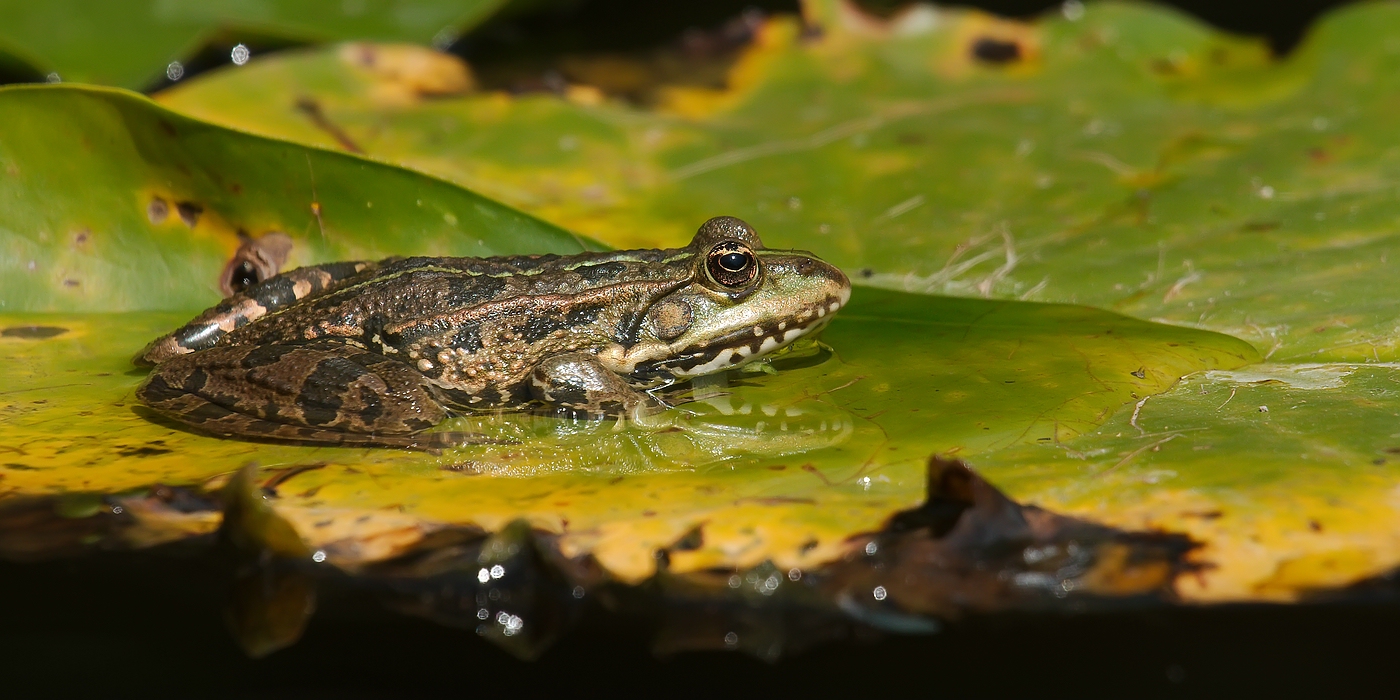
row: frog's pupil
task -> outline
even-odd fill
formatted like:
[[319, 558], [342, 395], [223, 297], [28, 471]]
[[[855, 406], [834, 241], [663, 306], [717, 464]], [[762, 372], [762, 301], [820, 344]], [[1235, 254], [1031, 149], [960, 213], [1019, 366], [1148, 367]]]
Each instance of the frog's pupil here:
[[749, 255], [741, 252], [730, 252], [721, 256], [719, 262], [720, 266], [725, 270], [731, 272], [739, 272], [745, 269], [748, 265], [750, 261]]
[[230, 286], [236, 293], [244, 291], [247, 287], [257, 283], [259, 281], [256, 270], [250, 261], [244, 261], [232, 271], [230, 282]]

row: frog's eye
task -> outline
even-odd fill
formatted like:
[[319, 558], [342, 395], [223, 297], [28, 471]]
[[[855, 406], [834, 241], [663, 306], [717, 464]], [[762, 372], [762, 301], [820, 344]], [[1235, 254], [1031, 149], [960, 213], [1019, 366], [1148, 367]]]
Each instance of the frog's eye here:
[[709, 252], [707, 262], [707, 270], [711, 278], [720, 285], [731, 288], [742, 287], [754, 279], [758, 271], [758, 262], [750, 249], [741, 243], [726, 240], [714, 246]]
[[243, 261], [231, 271], [229, 277], [226, 281], [228, 287], [235, 293], [240, 293], [260, 281], [257, 270], [251, 262], [247, 261]]

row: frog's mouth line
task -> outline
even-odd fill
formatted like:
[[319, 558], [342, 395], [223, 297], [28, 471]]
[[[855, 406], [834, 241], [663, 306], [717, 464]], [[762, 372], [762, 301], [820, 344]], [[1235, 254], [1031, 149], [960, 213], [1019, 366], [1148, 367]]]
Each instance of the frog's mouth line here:
[[657, 363], [651, 368], [667, 371], [678, 377], [701, 376], [739, 366], [763, 356], [825, 326], [833, 316], [849, 300], [849, 291], [839, 295], [829, 296], [823, 302], [806, 307], [788, 319], [769, 326], [755, 326], [732, 332], [717, 338], [705, 346], [694, 346], [681, 350], [671, 359]]

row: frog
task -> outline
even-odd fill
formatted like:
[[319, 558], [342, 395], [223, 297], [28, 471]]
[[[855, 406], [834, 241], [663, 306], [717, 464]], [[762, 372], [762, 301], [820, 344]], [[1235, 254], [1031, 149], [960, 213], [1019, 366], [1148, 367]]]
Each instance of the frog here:
[[149, 343], [132, 361], [151, 370], [135, 392], [138, 400], [162, 422], [217, 437], [297, 444], [435, 449], [463, 443], [463, 435], [430, 430], [451, 416], [488, 411], [539, 410], [602, 418], [634, 418], [667, 407], [658, 389], [754, 363], [822, 329], [850, 299], [851, 284], [842, 270], [807, 251], [767, 249], [754, 229], [741, 219], [724, 215], [707, 220], [684, 248], [479, 257], [406, 257], [326, 263], [283, 271], [227, 297], [176, 330]]

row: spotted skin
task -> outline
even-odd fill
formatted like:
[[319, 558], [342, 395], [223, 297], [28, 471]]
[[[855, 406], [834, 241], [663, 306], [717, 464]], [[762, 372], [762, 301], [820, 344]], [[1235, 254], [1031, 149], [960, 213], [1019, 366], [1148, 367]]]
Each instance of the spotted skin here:
[[294, 304], [322, 293], [361, 273], [372, 273], [380, 263], [360, 261], [323, 264], [295, 269], [250, 286], [244, 292], [230, 296], [177, 330], [150, 343], [132, 361], [139, 366], [153, 366], [172, 357], [213, 347], [229, 333]]
[[322, 444], [434, 447], [454, 439], [426, 431], [454, 413], [545, 405], [593, 415], [623, 415], [654, 405], [644, 389], [676, 379], [719, 371], [748, 362], [821, 327], [849, 297], [849, 282], [840, 271], [806, 252], [766, 250], [753, 230], [737, 219], [721, 217], [705, 223], [687, 248], [492, 258], [411, 258], [329, 264], [289, 271], [255, 285], [208, 310], [178, 330], [152, 342], [134, 361], [155, 366], [137, 397], [157, 413], [202, 432], [228, 437]]

